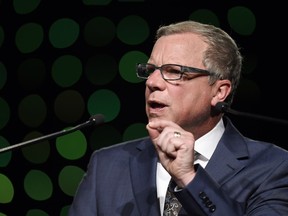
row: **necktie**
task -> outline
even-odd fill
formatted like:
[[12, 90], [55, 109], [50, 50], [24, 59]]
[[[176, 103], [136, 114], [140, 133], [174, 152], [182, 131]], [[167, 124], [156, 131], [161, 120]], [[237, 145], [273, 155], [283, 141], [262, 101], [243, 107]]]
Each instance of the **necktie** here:
[[[163, 216], [177, 216], [179, 212], [182, 207], [181, 203], [178, 200], [175, 196], [173, 192], [171, 192], [169, 186], [168, 186], [165, 198], [165, 202], [164, 207]], [[194, 151], [194, 160], [198, 159], [198, 158], [200, 154], [198, 152]]]
[[164, 208], [163, 215], [164, 216], [174, 216], [178, 215], [179, 212], [182, 206], [180, 202], [178, 200], [174, 195], [174, 193], [169, 190], [169, 186], [166, 193]]

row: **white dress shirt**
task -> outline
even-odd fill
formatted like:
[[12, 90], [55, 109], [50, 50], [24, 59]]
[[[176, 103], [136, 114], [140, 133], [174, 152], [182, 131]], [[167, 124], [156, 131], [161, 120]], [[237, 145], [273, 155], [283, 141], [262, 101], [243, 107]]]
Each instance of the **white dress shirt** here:
[[[222, 118], [215, 127], [210, 131], [206, 134], [195, 141], [195, 148], [194, 146], [195, 151], [199, 153], [200, 155], [195, 159], [194, 164], [199, 163], [204, 169], [207, 164], [216, 148], [217, 145], [220, 139], [223, 134], [225, 129], [224, 124]], [[170, 181], [171, 177], [169, 174], [159, 162], [157, 164], [157, 173], [156, 177], [157, 191], [157, 195], [160, 203], [161, 215], [163, 214], [165, 198], [167, 188]]]

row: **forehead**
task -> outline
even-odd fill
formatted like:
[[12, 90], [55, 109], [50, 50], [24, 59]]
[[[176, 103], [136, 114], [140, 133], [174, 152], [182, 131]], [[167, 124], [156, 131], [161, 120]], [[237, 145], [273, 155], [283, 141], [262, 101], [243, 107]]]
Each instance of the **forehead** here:
[[164, 36], [160, 37], [156, 42], [154, 46], [151, 54], [150, 61], [158, 64], [167, 64], [171, 63], [180, 64], [187, 64], [196, 66], [201, 64], [202, 60], [203, 54], [207, 47], [207, 45], [204, 41], [200, 36], [193, 33], [180, 33], [182, 34], [177, 34]]

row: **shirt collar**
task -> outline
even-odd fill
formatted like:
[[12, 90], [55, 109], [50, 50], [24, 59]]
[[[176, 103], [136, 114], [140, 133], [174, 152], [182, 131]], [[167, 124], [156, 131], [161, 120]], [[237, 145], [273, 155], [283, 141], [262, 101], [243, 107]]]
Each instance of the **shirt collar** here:
[[213, 153], [216, 148], [219, 141], [224, 132], [225, 128], [224, 123], [222, 118], [213, 129], [195, 141], [195, 146], [194, 148], [196, 152], [198, 152], [202, 156], [209, 161]]

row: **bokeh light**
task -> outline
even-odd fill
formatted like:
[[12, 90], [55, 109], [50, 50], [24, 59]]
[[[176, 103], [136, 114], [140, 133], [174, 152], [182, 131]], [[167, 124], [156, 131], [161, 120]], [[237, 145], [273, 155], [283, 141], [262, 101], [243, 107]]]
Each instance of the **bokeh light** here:
[[[283, 63], [279, 71], [278, 62], [284, 62], [277, 59], [276, 63], [270, 60], [271, 56], [276, 53], [267, 49], [277, 47], [269, 34], [276, 34], [260, 28], [264, 17], [257, 13], [258, 7], [252, 2], [227, 1], [219, 2], [204, 1], [198, 2], [175, 2], [163, 1], [162, 8], [145, 0], [94, 0], [68, 1], [14, 0], [12, 1], [0, 1], [0, 46], [1, 50], [0, 69], [0, 148], [11, 146], [59, 131], [65, 130], [86, 121], [94, 114], [104, 114], [106, 123], [82, 129], [59, 137], [39, 142], [0, 154], [0, 165], [1, 169], [0, 180], [0, 216], [15, 215], [38, 216], [57, 215], [66, 216], [77, 187], [87, 168], [90, 156], [94, 150], [122, 142], [147, 136], [144, 94], [145, 94], [145, 81], [137, 78], [135, 69], [136, 63], [147, 62], [155, 39], [155, 32], [159, 26], [177, 21], [191, 19], [219, 26], [228, 32], [239, 44], [244, 55], [243, 75], [234, 104], [236, 108], [264, 114], [275, 114], [282, 118], [287, 117], [287, 109], [285, 105], [277, 106], [273, 103], [267, 103], [267, 99], [272, 99], [276, 96], [285, 98], [283, 87]], [[267, 124], [267, 129], [260, 123], [247, 123], [246, 119], [239, 119], [235, 121], [245, 134], [279, 143], [286, 147], [286, 137], [278, 135], [284, 128], [273, 127], [278, 136], [271, 136], [271, 125]], [[260, 49], [260, 37], [266, 44]], [[163, 10], [164, 6], [173, 10]], [[274, 17], [279, 23], [281, 19]]]

